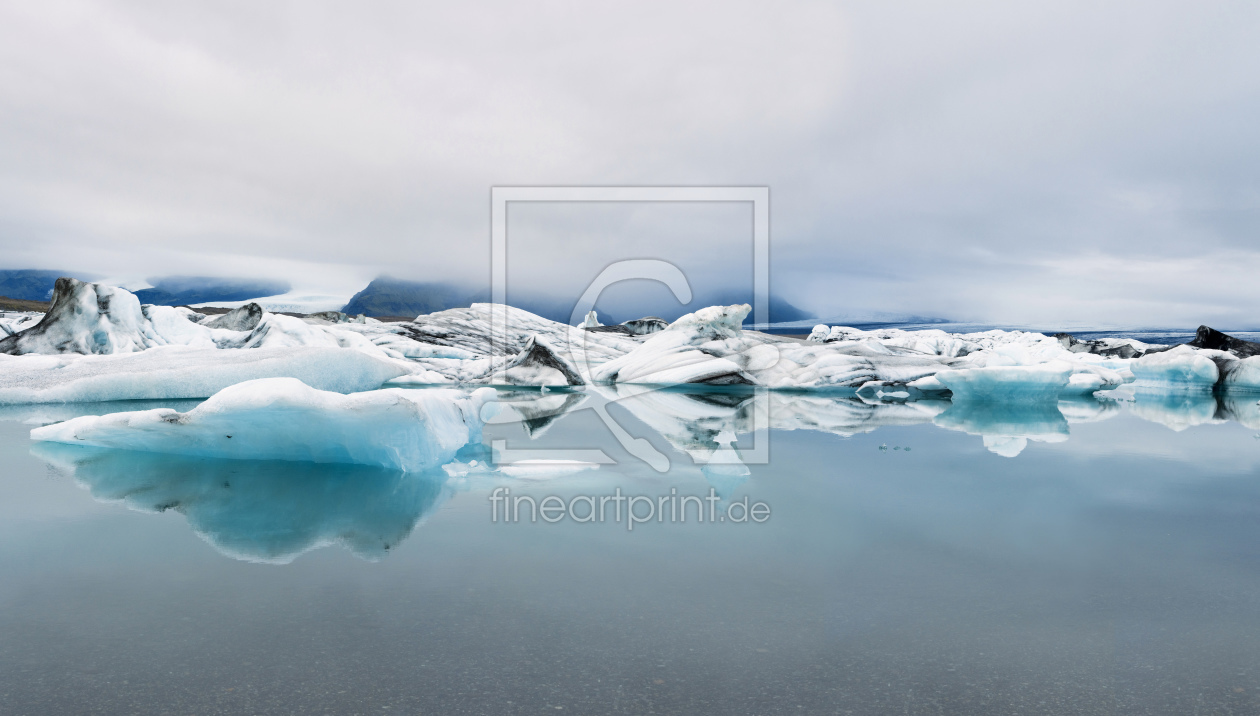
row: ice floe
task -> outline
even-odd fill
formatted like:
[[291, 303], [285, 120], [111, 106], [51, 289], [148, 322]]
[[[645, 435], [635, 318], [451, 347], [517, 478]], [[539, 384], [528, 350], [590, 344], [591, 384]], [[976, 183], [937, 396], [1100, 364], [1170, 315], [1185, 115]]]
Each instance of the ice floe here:
[[44, 313], [0, 311], [0, 340], [32, 326], [44, 318]]
[[204, 350], [170, 345], [141, 352], [109, 355], [0, 355], [0, 404], [93, 402], [117, 400], [206, 398], [229, 386], [258, 378], [291, 377], [317, 389], [347, 393], [370, 390], [393, 378], [407, 374], [407, 366], [359, 351], [325, 347], [270, 348], [244, 351]]
[[[582, 326], [569, 326], [511, 307], [484, 303], [420, 316], [411, 321], [387, 323], [330, 312], [301, 318], [269, 312], [256, 303], [245, 303], [225, 315], [207, 316], [190, 309], [142, 305], [125, 289], [64, 279], [58, 281], [50, 311], [43, 319], [6, 320], [0, 353], [16, 356], [83, 355], [72, 371], [34, 359], [23, 364], [6, 362], [7, 377], [0, 377], [0, 401], [18, 402], [25, 386], [35, 400], [122, 399], [125, 381], [117, 379], [108, 393], [77, 390], [62, 384], [88, 376], [135, 371], [135, 398], [189, 397], [222, 387], [229, 363], [258, 364], [254, 351], [320, 348], [358, 352], [392, 368], [379, 372], [394, 385], [502, 385], [569, 387], [588, 385], [747, 385], [779, 390], [850, 390], [867, 401], [904, 402], [952, 397], [957, 401], [1047, 401], [1113, 390], [1133, 380], [1142, 388], [1260, 390], [1260, 346], [1202, 327], [1192, 343], [1170, 349], [1129, 339], [1078, 340], [1071, 336], [1000, 330], [954, 334], [939, 330], [863, 329], [818, 325], [805, 340], [742, 329], [749, 305], [711, 306], [686, 315], [671, 324], [650, 317], [605, 327], [591, 314]], [[204, 363], [213, 375], [184, 391], [172, 391], [159, 367], [162, 358], [178, 358], [178, 367], [191, 369], [199, 360], [171, 348], [205, 352]], [[340, 387], [316, 378], [317, 387], [351, 391], [373, 387], [355, 379]], [[237, 380], [282, 375], [275, 360], [266, 373], [239, 372]], [[119, 362], [106, 357], [155, 352], [150, 358]], [[310, 382], [301, 360], [295, 360], [291, 376]], [[357, 357], [342, 362], [364, 364]]]
[[347, 395], [314, 389], [291, 377], [249, 381], [226, 388], [186, 414], [168, 408], [83, 417], [31, 430], [32, 440], [149, 452], [170, 453], [220, 458], [362, 464], [414, 472], [438, 467], [471, 441], [480, 441], [483, 405], [494, 400], [494, 390], [484, 388], [469, 395], [450, 390], [417, 391], [401, 389], [378, 390]]

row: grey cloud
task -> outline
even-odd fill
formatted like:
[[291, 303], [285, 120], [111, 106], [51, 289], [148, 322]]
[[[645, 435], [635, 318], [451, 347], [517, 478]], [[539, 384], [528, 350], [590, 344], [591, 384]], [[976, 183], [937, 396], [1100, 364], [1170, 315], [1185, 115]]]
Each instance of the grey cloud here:
[[[800, 3], [487, 3], [46, 2], [0, 7], [0, 265], [91, 270], [98, 273], [266, 275], [351, 291], [381, 271], [418, 279], [484, 281], [488, 256], [489, 186], [519, 184], [762, 184], [772, 186], [775, 290], [826, 316], [856, 309], [935, 313], [976, 320], [1188, 324], [1209, 320], [1248, 323], [1256, 292], [1211, 277], [1239, 278], [1260, 262], [1255, 230], [1260, 214], [1260, 140], [1252, 128], [1260, 103], [1260, 9], [1249, 3]], [[573, 259], [572, 242], [599, 231], [607, 242], [688, 236], [689, 262], [721, 273], [731, 232], [721, 216], [686, 223], [595, 226], [578, 217], [536, 217], [533, 274]]]

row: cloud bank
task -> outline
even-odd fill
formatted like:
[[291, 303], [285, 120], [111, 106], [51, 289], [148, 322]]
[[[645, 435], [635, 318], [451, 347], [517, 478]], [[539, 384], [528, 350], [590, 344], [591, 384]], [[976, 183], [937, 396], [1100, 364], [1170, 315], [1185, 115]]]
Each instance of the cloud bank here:
[[[613, 3], [298, 3], [200, 2], [13, 2], [0, 7], [0, 268], [58, 268], [112, 275], [214, 274], [285, 279], [300, 287], [353, 291], [381, 272], [422, 280], [486, 281], [491, 185], [768, 185], [772, 188], [773, 290], [822, 316], [872, 309], [1003, 323], [1257, 326], [1260, 136], [1251, 128], [1260, 106], [1260, 7], [1245, 2], [1194, 6], [1174, 2], [1062, 3]], [[516, 215], [512, 226], [536, 263], [519, 281], [541, 290], [584, 254], [574, 246], [636, 245], [638, 251], [672, 250], [699, 275], [738, 274], [738, 216], [700, 210], [688, 218], [650, 207], [614, 216], [559, 208]]]

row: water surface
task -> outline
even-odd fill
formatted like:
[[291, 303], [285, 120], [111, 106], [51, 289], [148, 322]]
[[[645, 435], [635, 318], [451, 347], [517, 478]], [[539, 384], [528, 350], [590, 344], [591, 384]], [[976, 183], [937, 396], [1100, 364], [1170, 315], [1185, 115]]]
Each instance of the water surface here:
[[[626, 392], [620, 395], [504, 394], [527, 420], [489, 426], [485, 446], [466, 449], [460, 462], [485, 461], [495, 439], [508, 449], [600, 450], [617, 463], [549, 480], [397, 473], [358, 466], [214, 460], [30, 444], [28, 423], [120, 408], [8, 409], [0, 429], [0, 711], [15, 714], [91, 713], [780, 714], [1240, 714], [1260, 712], [1260, 430], [1255, 396], [1180, 395], [1121, 404], [1083, 401], [1018, 410], [938, 404], [872, 406], [850, 397]], [[514, 495], [707, 494], [711, 487], [729, 504], [747, 497], [771, 507], [765, 523], [661, 523], [491, 522], [489, 494], [506, 485]], [[596, 405], [670, 461], [663, 474], [627, 452], [595, 410]], [[720, 455], [754, 455], [761, 439], [769, 461], [697, 463]], [[753, 431], [760, 399], [774, 429]]]

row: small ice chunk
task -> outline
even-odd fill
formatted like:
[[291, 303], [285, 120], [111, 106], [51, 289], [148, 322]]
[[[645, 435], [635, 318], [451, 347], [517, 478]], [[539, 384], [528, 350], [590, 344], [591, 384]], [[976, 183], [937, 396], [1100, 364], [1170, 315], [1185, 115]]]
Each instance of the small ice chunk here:
[[563, 459], [525, 459], [504, 464], [499, 467], [499, 472], [508, 476], [521, 479], [542, 480], [565, 476], [585, 471], [600, 468], [598, 463], [584, 461]]

